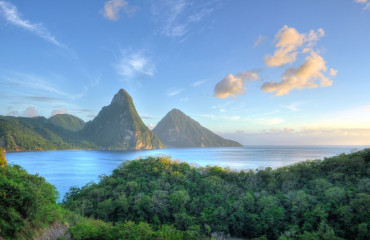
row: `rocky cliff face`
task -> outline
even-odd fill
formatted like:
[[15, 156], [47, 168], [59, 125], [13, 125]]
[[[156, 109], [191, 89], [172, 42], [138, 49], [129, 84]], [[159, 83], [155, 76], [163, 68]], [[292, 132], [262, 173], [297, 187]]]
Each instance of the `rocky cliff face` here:
[[177, 109], [173, 109], [161, 120], [153, 130], [153, 131], [159, 138], [167, 147], [180, 147], [178, 148], [187, 147], [239, 147], [243, 146], [240, 143], [230, 140], [225, 139], [217, 135], [206, 128], [202, 126], [197, 122]]
[[155, 134], [148, 129], [142, 121], [136, 110], [131, 97], [125, 90], [121, 89], [114, 97], [110, 105], [103, 107], [96, 118], [86, 124], [83, 132], [88, 138], [90, 140], [94, 142], [99, 146], [109, 149], [150, 149], [161, 148], [164, 146]]

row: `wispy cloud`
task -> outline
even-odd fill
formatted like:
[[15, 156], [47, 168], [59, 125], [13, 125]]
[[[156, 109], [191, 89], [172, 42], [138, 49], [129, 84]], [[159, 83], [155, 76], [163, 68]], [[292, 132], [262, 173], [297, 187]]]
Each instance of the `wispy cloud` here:
[[38, 96], [25, 96], [24, 99], [33, 101], [46, 102], [56, 102], [61, 101], [61, 99], [52, 97]]
[[199, 3], [197, 2], [190, 2], [186, 0], [171, 1], [169, 0], [152, 0], [152, 14], [156, 23], [160, 26], [158, 30], [159, 33], [165, 36], [172, 37], [182, 37], [188, 33], [193, 27], [197, 23], [201, 21], [212, 13], [215, 9], [211, 6], [212, 1]]
[[353, 1], [361, 4], [364, 6], [363, 9], [364, 10], [369, 10], [370, 8], [370, 1], [368, 0], [355, 0]]
[[141, 51], [130, 53], [127, 52], [129, 51], [122, 51], [122, 55], [120, 60], [119, 61], [115, 66], [117, 73], [123, 77], [128, 79], [133, 78], [139, 76], [153, 76], [155, 72], [155, 66], [151, 59], [148, 57]]
[[8, 23], [23, 29], [29, 31], [42, 38], [59, 47], [66, 48], [66, 47], [59, 42], [41, 23], [32, 23], [28, 20], [24, 19], [20, 13], [18, 11], [17, 7], [10, 3], [5, 1], [0, 1], [0, 16], [4, 18], [7, 22]]
[[214, 97], [221, 98], [226, 98], [230, 96], [234, 96], [243, 94], [244, 93], [246, 89], [245, 84], [250, 81], [254, 81], [259, 79], [258, 75], [256, 73], [245, 71], [247, 72], [242, 72], [235, 75], [231, 74], [226, 75], [221, 81], [216, 84], [214, 91]]
[[196, 81], [191, 84], [192, 87], [197, 87], [203, 84], [209, 80], [207, 79], [202, 80]]
[[51, 116], [53, 116], [59, 114], [67, 114], [67, 110], [63, 108], [61, 109], [56, 109], [51, 112]]
[[206, 114], [203, 114], [199, 116], [203, 118], [208, 118], [214, 120], [218, 120], [233, 121], [237, 121], [241, 119], [241, 116], [233, 115], [235, 116], [223, 115]]
[[288, 109], [292, 111], [299, 111], [300, 109], [298, 107], [299, 104], [297, 103], [292, 103], [292, 104], [284, 106], [282, 107]]
[[177, 95], [184, 91], [184, 89], [182, 88], [180, 89], [171, 89], [167, 90], [167, 96], [168, 96], [172, 97]]
[[256, 47], [260, 45], [266, 40], [266, 36], [261, 35], [260, 34], [256, 40], [255, 39], [254, 46]]
[[18, 111], [16, 110], [14, 110], [9, 112], [5, 115], [7, 116], [11, 116], [18, 117], [20, 115]]
[[[17, 87], [20, 92], [22, 90], [27, 93], [30, 89], [37, 90], [39, 94], [47, 93], [69, 98], [70, 99], [77, 99], [82, 97], [85, 93], [71, 94], [66, 92], [55, 86], [48, 81], [36, 75], [28, 74], [13, 72], [12, 74], [6, 75], [2, 75], [0, 78], [0, 83], [6, 85], [18, 86]], [[24, 97], [35, 100], [39, 101], [44, 100], [52, 100], [51, 98], [47, 99], [44, 97], [34, 97], [25, 95]]]
[[110, 0], [105, 3], [104, 8], [102, 12], [103, 15], [110, 20], [115, 21], [116, 21], [119, 19], [121, 10], [122, 11], [124, 11], [127, 16], [132, 16], [137, 11], [137, 7], [133, 6], [130, 6], [128, 2], [124, 0]]

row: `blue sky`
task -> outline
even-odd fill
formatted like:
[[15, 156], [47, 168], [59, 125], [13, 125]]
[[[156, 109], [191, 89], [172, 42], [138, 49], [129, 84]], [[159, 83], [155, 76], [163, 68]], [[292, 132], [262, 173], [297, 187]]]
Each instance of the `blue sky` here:
[[237, 140], [244, 144], [278, 144], [370, 145], [370, 80], [370, 0], [304, 0], [300, 1], [234, 0], [205, 0], [201, 1], [179, 0], [165, 0], [55, 1], [0, 1], [0, 115], [49, 117], [57, 113], [70, 113], [87, 121], [95, 117], [102, 107], [109, 104], [115, 93], [121, 88], [126, 89], [133, 98], [139, 114], [148, 126], [153, 127], [171, 108], [178, 108], [211, 130], [225, 137]]

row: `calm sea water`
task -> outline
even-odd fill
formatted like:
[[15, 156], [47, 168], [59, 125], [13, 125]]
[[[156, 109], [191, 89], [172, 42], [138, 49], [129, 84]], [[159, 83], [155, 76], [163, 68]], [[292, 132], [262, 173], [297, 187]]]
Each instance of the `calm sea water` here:
[[276, 168], [282, 166], [289, 165], [299, 161], [319, 159], [337, 155], [341, 153], [349, 153], [366, 148], [365, 146], [248, 146], [241, 148], [200, 148], [178, 149], [166, 149], [135, 151], [90, 151], [82, 150], [60, 151], [28, 152], [7, 153], [6, 157], [9, 163], [17, 164], [21, 166], [30, 173], [42, 176], [49, 182], [55, 185], [60, 194], [61, 199], [71, 186], [75, 186], [80, 187], [92, 181], [97, 182], [100, 178], [97, 176], [104, 174], [109, 175], [113, 169], [119, 166], [122, 162], [142, 157], [149, 156], [167, 155], [172, 157], [172, 159], [176, 159], [200, 166], [213, 165], [239, 170], [246, 169], [254, 169], [268, 167]]

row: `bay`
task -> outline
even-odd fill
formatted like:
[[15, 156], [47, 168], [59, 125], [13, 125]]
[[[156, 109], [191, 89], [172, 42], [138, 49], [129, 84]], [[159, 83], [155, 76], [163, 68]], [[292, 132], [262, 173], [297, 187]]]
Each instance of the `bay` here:
[[60, 195], [60, 201], [71, 186], [80, 187], [90, 182], [99, 182], [99, 175], [108, 175], [123, 162], [149, 156], [160, 156], [164, 155], [169, 156], [174, 160], [184, 161], [196, 166], [216, 165], [222, 167], [229, 167], [233, 170], [253, 170], [268, 167], [276, 168], [292, 164], [300, 161], [320, 159], [337, 155], [342, 153], [346, 154], [366, 148], [366, 146], [247, 146], [240, 148], [193, 148], [144, 150], [138, 151], [93, 151], [83, 150], [27, 152], [15, 152], [7, 153], [6, 157], [9, 163], [14, 164], [18, 164], [32, 174], [38, 174], [43, 177], [50, 183], [55, 185]]

